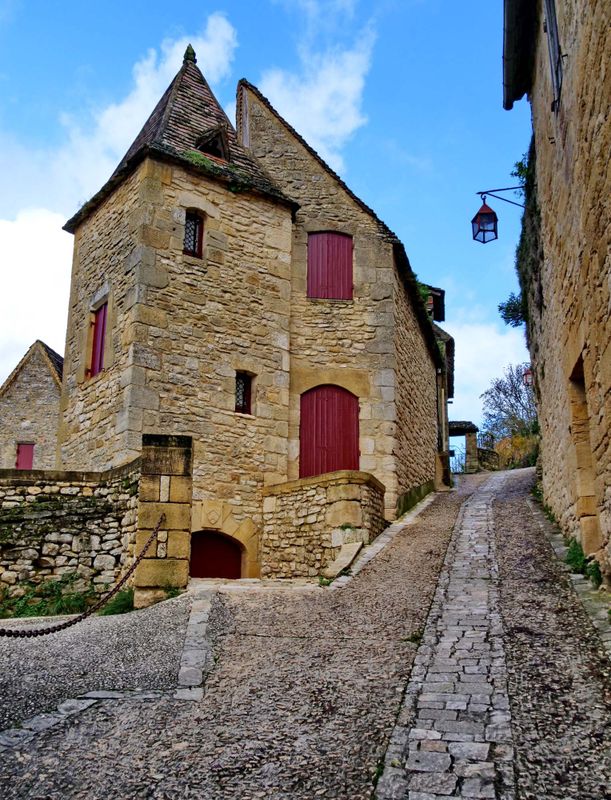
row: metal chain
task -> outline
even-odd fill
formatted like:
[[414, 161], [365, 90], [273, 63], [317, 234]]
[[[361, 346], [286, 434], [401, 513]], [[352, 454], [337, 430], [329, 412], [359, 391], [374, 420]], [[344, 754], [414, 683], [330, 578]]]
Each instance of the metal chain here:
[[41, 636], [63, 630], [77, 624], [93, 614], [105, 605], [122, 587], [135, 570], [159, 532], [160, 527], [165, 518], [165, 514], [162, 514], [155, 528], [141, 551], [133, 563], [125, 574], [112, 590], [103, 596], [98, 602], [76, 617], [65, 622], [50, 626], [45, 628], [30, 630], [17, 630], [10, 628], [0, 628], [0, 637], [34, 637]]

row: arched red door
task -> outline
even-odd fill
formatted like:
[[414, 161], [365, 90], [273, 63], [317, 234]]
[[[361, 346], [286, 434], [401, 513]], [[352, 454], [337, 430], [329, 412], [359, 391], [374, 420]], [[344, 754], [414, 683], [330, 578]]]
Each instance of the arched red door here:
[[301, 397], [300, 422], [300, 478], [340, 470], [359, 470], [359, 405], [358, 398], [350, 392], [338, 386], [332, 385], [322, 385], [305, 392]]
[[191, 548], [190, 571], [191, 577], [208, 578], [224, 578], [239, 579], [241, 575], [242, 548], [239, 542], [220, 532], [207, 530], [193, 533], [191, 537]]

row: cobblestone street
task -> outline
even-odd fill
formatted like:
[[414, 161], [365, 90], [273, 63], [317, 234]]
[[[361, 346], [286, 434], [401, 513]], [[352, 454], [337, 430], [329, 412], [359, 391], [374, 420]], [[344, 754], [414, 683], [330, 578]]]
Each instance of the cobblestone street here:
[[[196, 592], [126, 618], [95, 620], [51, 639], [1, 642], [0, 689], [5, 721], [18, 733], [0, 740], [0, 792], [3, 798], [201, 798], [205, 800], [311, 798], [434, 800], [442, 797], [598, 800], [607, 796], [611, 767], [608, 657], [566, 573], [560, 568], [540, 522], [528, 503], [533, 470], [465, 477], [455, 492], [440, 495], [412, 521], [396, 527], [394, 538], [351, 579], [335, 590], [315, 586], [223, 585], [215, 590], [210, 611]], [[196, 631], [204, 625], [212, 657], [201, 658], [182, 644], [196, 643]], [[45, 719], [19, 734], [19, 723], [36, 713], [56, 711], [53, 726], [45, 729]], [[204, 682], [203, 690], [187, 689], [179, 700], [180, 675]], [[62, 715], [56, 713], [61, 700], [80, 698], [82, 705]], [[83, 699], [82, 694], [102, 688], [119, 692]], [[161, 631], [167, 645], [152, 647], [155, 630]], [[122, 649], [119, 654], [99, 640], [105, 637]], [[120, 670], [122, 651], [132, 670]]]

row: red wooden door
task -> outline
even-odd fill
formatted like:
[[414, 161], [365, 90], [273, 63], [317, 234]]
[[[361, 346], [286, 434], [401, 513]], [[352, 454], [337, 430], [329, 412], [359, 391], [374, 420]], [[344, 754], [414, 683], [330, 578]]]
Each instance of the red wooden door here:
[[241, 569], [242, 549], [239, 542], [217, 531], [203, 531], [192, 534], [191, 543], [190, 576], [194, 577], [207, 578], [226, 578], [239, 579], [241, 575]]
[[300, 429], [300, 478], [340, 470], [359, 470], [359, 403], [357, 397], [343, 388], [332, 385], [322, 385], [308, 391], [301, 396]]
[[32, 443], [17, 443], [16, 465], [16, 469], [21, 470], [31, 470], [33, 466], [34, 444]]

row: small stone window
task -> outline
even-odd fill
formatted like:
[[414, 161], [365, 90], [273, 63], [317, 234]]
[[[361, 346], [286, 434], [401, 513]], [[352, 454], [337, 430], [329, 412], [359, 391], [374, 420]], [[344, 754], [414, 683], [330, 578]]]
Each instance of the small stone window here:
[[252, 383], [253, 377], [250, 373], [238, 371], [236, 373], [235, 396], [235, 412], [246, 414], [251, 414]]
[[203, 216], [197, 212], [193, 211], [186, 211], [185, 228], [183, 248], [183, 253], [198, 258], [202, 258], [203, 248], [203, 235], [204, 223]]
[[105, 302], [92, 312], [91, 323], [93, 329], [92, 334], [92, 347], [88, 376], [92, 377], [101, 372], [104, 368], [104, 353], [106, 333], [107, 315], [108, 303]]

